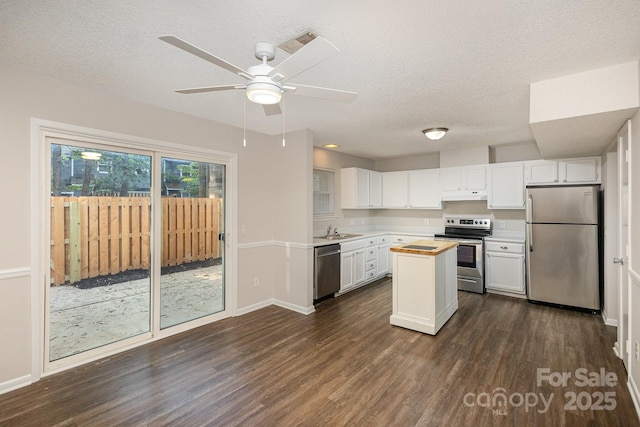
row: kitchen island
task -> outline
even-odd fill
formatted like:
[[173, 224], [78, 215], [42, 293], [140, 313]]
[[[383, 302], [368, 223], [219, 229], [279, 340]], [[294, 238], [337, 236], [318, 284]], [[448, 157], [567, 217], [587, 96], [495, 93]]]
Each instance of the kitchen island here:
[[393, 255], [393, 277], [392, 284], [393, 306], [390, 324], [429, 334], [435, 335], [456, 311], [458, 307], [457, 292], [457, 242], [426, 240], [417, 240], [401, 246], [391, 248]]

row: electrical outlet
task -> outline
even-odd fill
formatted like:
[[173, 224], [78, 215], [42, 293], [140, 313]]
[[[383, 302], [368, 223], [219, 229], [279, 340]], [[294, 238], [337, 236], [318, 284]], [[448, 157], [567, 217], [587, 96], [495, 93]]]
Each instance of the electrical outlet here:
[[426, 218], [424, 220], [424, 225], [429, 225], [429, 220], [430, 219]]
[[255, 278], [254, 276], [253, 282], [253, 286], [255, 287], [259, 287], [260, 283], [259, 278], [257, 275]]
[[499, 227], [500, 229], [504, 229], [506, 226], [506, 224], [504, 220], [500, 220], [502, 221], [499, 221]]
[[635, 359], [636, 361], [640, 361], [640, 345], [637, 340], [636, 342], [635, 340]]
[[247, 226], [245, 225], [241, 225], [241, 230], [240, 228], [241, 235], [246, 235], [247, 231]]

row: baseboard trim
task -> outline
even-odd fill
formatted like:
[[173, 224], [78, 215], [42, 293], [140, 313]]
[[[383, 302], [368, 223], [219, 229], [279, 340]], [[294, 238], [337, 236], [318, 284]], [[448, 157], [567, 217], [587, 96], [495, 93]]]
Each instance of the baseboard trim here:
[[1, 383], [0, 384], [0, 394], [4, 394], [20, 388], [25, 387], [33, 383], [31, 375], [26, 375], [21, 377], [20, 377]]
[[239, 308], [234, 315], [239, 316], [273, 305], [287, 309], [301, 314], [308, 315], [314, 312], [315, 308], [314, 306], [306, 307], [290, 303], [280, 300], [273, 298], [266, 300], [255, 303], [245, 307]]
[[640, 392], [636, 383], [631, 375], [628, 375], [627, 385], [638, 416], [638, 420], [640, 421]]
[[273, 305], [273, 303], [272, 299], [268, 299], [268, 300], [261, 301], [238, 309], [236, 311], [235, 316], [241, 316], [260, 309]]
[[297, 312], [301, 314], [308, 315], [315, 312], [315, 308], [312, 304], [310, 307], [306, 307], [290, 303], [277, 299], [273, 299], [273, 304], [277, 306], [291, 310]]
[[310, 249], [314, 247], [312, 243], [311, 244], [290, 242], [273, 240], [267, 241], [262, 241], [247, 243], [242, 243], [237, 246], [239, 250], [248, 249], [270, 247], [284, 247], [300, 249]]
[[607, 313], [603, 310], [602, 313], [602, 317], [605, 325], [610, 326], [617, 327], [618, 325], [617, 319], [608, 317]]

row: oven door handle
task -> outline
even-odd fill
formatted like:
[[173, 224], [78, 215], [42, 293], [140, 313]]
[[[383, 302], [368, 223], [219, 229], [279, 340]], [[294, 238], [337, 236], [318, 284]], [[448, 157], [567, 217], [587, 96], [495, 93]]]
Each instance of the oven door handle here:
[[461, 278], [459, 276], [457, 280], [460, 281], [472, 283], [477, 283], [476, 281], [469, 279]]

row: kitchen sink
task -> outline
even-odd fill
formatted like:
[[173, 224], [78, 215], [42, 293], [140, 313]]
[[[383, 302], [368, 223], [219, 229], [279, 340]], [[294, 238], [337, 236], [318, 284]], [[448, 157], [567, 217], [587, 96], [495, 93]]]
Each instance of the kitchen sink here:
[[359, 237], [362, 235], [360, 234], [346, 234], [340, 233], [342, 234], [334, 234], [322, 236], [319, 236], [313, 237], [319, 239], [334, 240], [338, 240], [350, 238]]

